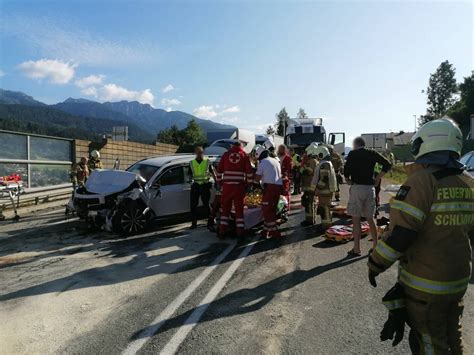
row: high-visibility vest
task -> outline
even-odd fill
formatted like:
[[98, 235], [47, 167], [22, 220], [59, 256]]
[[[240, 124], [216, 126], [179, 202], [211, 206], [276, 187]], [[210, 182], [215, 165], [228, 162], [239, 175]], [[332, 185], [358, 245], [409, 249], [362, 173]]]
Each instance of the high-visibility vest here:
[[381, 164], [377, 163], [376, 163], [374, 167], [374, 175], [377, 175], [382, 171], [383, 167]]
[[294, 154], [292, 157], [293, 168], [294, 167], [299, 167], [301, 163], [299, 160], [300, 158], [298, 154]]
[[196, 159], [195, 159], [190, 162], [190, 165], [192, 172], [194, 182], [198, 184], [204, 184], [209, 182], [210, 180], [209, 167], [209, 159], [205, 158], [199, 163]]

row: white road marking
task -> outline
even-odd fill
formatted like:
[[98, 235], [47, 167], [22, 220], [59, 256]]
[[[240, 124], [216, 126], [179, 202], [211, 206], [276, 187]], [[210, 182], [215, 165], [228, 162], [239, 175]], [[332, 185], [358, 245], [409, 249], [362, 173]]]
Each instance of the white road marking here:
[[200, 275], [189, 284], [187, 288], [180, 293], [153, 321], [150, 326], [140, 333], [134, 341], [129, 344], [122, 354], [125, 355], [129, 355], [136, 354], [146, 343], [164, 324], [177, 310], [193, 293], [202, 283], [216, 268], [234, 248], [236, 244], [232, 243], [210, 264], [202, 271]]
[[231, 265], [211, 289], [193, 312], [170, 340], [160, 354], [165, 355], [170, 355], [175, 354], [179, 347], [183, 342], [191, 331], [198, 323], [200, 319], [211, 304], [216, 298], [239, 267], [257, 242], [257, 237], [242, 251], [236, 260]]

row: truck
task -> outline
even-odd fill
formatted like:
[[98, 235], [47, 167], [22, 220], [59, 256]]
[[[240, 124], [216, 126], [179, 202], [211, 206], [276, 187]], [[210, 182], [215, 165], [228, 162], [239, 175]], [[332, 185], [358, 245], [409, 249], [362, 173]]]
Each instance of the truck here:
[[323, 118], [307, 118], [303, 119], [289, 119], [286, 132], [286, 141], [289, 147], [301, 150], [305, 148], [310, 144], [314, 142], [318, 143], [327, 144], [334, 146], [334, 150], [341, 154], [343, 154], [345, 150], [345, 133], [339, 132], [326, 134], [326, 131], [323, 125]]
[[377, 151], [378, 152], [382, 153], [386, 151], [387, 151], [387, 134], [385, 133], [370, 133], [368, 134], [362, 134], [361, 137], [365, 140], [366, 144], [366, 147]]
[[205, 149], [205, 155], [221, 155], [225, 153], [236, 141], [241, 141], [243, 148], [247, 153], [251, 152], [255, 145], [256, 137], [255, 133], [250, 131], [238, 128], [233, 129], [211, 130], [207, 132], [207, 140], [210, 145]]

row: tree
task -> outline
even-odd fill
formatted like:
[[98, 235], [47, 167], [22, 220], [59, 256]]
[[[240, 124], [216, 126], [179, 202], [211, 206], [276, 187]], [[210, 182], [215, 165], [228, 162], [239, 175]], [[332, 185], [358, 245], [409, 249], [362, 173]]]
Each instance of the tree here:
[[440, 64], [435, 73], [430, 75], [429, 84], [427, 90], [427, 114], [426, 116], [427, 121], [422, 122], [423, 124], [433, 118], [440, 118], [451, 108], [456, 101], [455, 94], [457, 92], [457, 88], [455, 76], [455, 67], [446, 60]]
[[283, 136], [285, 132], [285, 127], [288, 123], [289, 116], [287, 112], [285, 107], [284, 106], [276, 116], [276, 134]]
[[271, 125], [270, 124], [267, 128], [266, 133], [268, 135], [274, 135], [276, 133], [275, 128]]
[[297, 117], [299, 119], [304, 119], [308, 118], [308, 117], [303, 108], [301, 108], [298, 110]]
[[206, 142], [206, 138], [204, 132], [197, 122], [193, 119], [187, 123], [187, 127], [181, 130], [175, 125], [174, 125], [167, 129], [160, 131], [157, 137], [157, 141], [164, 143], [173, 144], [179, 146], [178, 152], [192, 152], [196, 145], [204, 145]]

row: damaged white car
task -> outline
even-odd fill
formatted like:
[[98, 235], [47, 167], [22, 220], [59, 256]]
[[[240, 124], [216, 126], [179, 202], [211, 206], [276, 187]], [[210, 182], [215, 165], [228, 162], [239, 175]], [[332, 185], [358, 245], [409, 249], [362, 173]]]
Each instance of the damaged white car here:
[[[142, 232], [149, 224], [151, 219], [190, 213], [190, 193], [192, 180], [189, 170], [189, 163], [195, 156], [186, 154], [187, 155], [170, 155], [147, 159], [137, 162], [125, 171], [113, 170], [97, 170], [92, 173], [83, 187], [77, 189], [70, 203], [70, 207], [81, 218], [108, 231], [113, 231], [123, 235], [132, 235]], [[213, 162], [217, 159], [212, 156], [208, 158]]]

